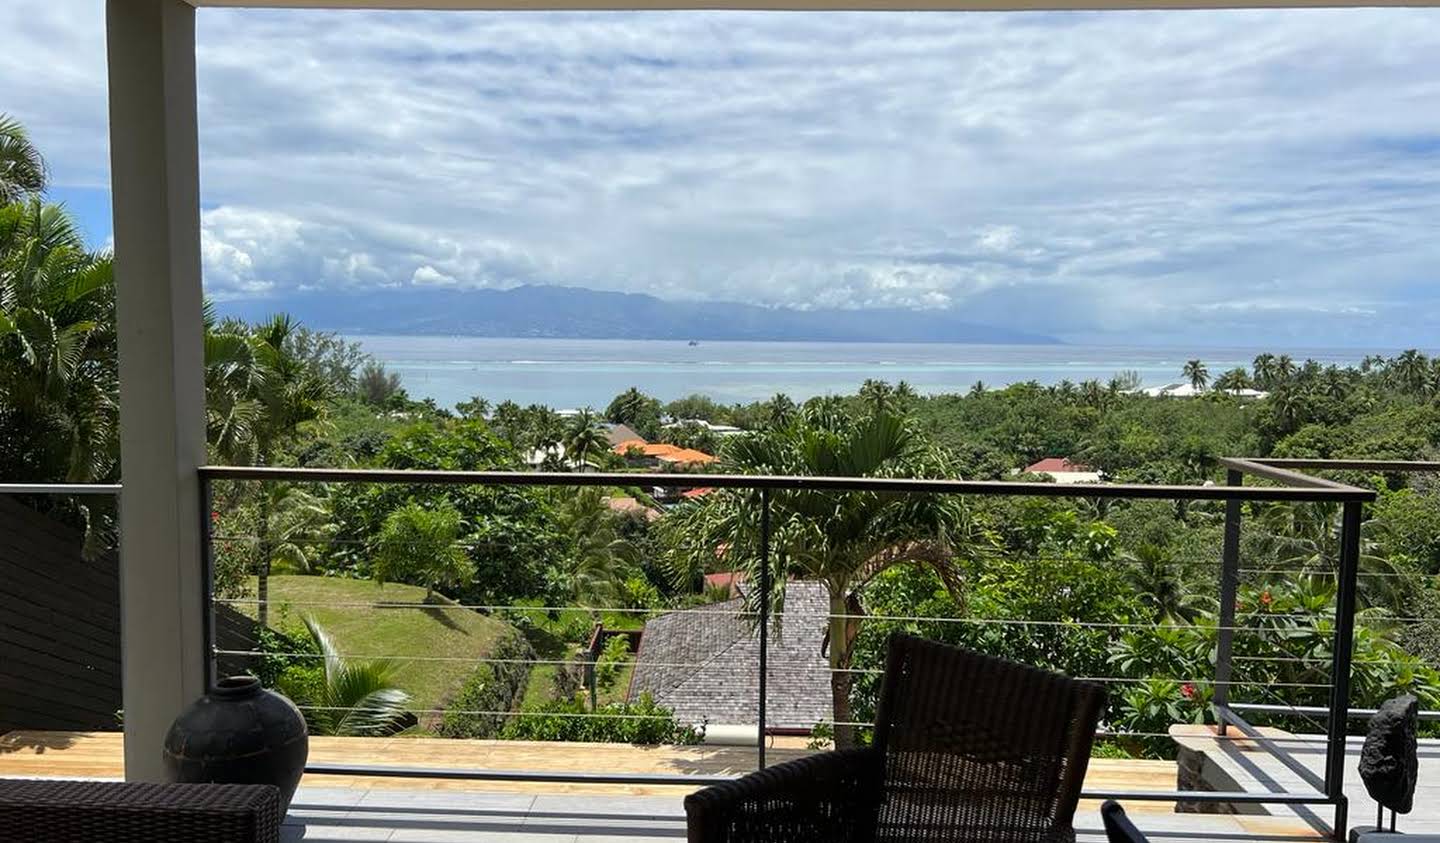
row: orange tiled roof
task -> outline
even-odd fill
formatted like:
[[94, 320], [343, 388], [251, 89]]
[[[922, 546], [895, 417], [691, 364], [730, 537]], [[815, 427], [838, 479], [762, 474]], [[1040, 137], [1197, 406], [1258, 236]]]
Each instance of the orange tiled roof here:
[[707, 464], [715, 461], [716, 457], [694, 449], [675, 449], [673, 452], [655, 455], [661, 460], [665, 462], [679, 464], [687, 464], [696, 463]]
[[646, 457], [661, 457], [684, 450], [673, 445], [661, 443], [648, 443], [643, 440], [636, 439], [622, 442], [614, 446], [614, 452], [623, 456], [633, 449], [640, 449]]
[[699, 488], [688, 489], [681, 493], [681, 496], [688, 499], [695, 499], [711, 493], [715, 490], [711, 487], [697, 487]]

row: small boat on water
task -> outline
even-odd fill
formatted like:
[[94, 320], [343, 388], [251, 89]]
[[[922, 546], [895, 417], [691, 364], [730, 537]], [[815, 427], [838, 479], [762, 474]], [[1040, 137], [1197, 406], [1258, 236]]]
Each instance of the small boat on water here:
[[699, 345], [698, 341], [692, 340], [688, 341], [688, 346], [693, 347], [694, 347]]

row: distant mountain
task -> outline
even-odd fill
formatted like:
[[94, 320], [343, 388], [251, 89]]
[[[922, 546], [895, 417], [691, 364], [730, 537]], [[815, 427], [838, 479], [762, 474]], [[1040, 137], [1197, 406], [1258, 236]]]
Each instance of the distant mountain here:
[[941, 342], [1011, 344], [1056, 344], [1058, 340], [1042, 335], [963, 321], [955, 311], [892, 309], [842, 310], [838, 309], [800, 310], [724, 302], [668, 301], [649, 296], [558, 286], [524, 286], [507, 290], [402, 289], [339, 294], [301, 293], [273, 298], [217, 302], [220, 314], [254, 320], [278, 312], [288, 312], [309, 327], [349, 334], [454, 335], [525, 338], [885, 342]]

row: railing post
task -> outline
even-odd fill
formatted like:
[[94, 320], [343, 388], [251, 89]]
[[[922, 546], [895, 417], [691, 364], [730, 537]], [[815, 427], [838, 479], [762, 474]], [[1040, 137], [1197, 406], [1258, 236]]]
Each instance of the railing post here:
[[202, 679], [207, 694], [214, 685], [217, 671], [214, 653], [216, 646], [214, 598], [214, 557], [213, 534], [214, 518], [212, 486], [211, 480], [202, 473], [199, 478], [200, 530], [200, 562], [202, 661]]
[[770, 497], [768, 488], [761, 488], [760, 538], [759, 605], [758, 615], [759, 625], [759, 663], [757, 731], [757, 767], [763, 770], [766, 766], [766, 750], [767, 664], [769, 605], [771, 596], [770, 547]]
[[[1239, 558], [1243, 501], [1239, 497], [1226, 500], [1219, 596], [1220, 604], [1213, 703], [1217, 709], [1227, 706], [1232, 670], [1232, 653], [1239, 579]], [[1226, 486], [1243, 487], [1244, 477], [1240, 471], [1232, 469], [1227, 472]], [[1217, 712], [1219, 734], [1227, 734], [1228, 725], [1225, 717]]]
[[1348, 806], [1343, 787], [1346, 753], [1356, 596], [1360, 550], [1360, 533], [1363, 514], [1363, 502], [1348, 501], [1343, 504], [1340, 543], [1340, 552], [1332, 667], [1332, 679], [1325, 775], [1326, 794], [1335, 801], [1336, 819], [1334, 830], [1337, 840], [1344, 840]]

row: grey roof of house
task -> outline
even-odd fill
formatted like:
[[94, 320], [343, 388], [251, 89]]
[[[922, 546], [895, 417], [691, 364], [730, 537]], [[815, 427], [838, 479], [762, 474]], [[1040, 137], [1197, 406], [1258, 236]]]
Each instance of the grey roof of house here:
[[606, 428], [605, 433], [607, 440], [612, 447], [626, 441], [638, 439], [644, 440], [639, 434], [627, 425], [616, 423], [612, 423]]
[[[757, 723], [759, 638], [753, 619], [743, 616], [743, 599], [737, 599], [664, 614], [645, 623], [630, 687], [632, 701], [648, 691], [657, 703], [672, 709], [682, 722], [734, 725]], [[828, 610], [827, 592], [823, 583], [795, 581], [787, 583], [783, 612], [768, 636], [767, 679], [767, 726], [809, 728], [832, 717], [828, 664], [821, 650]]]

